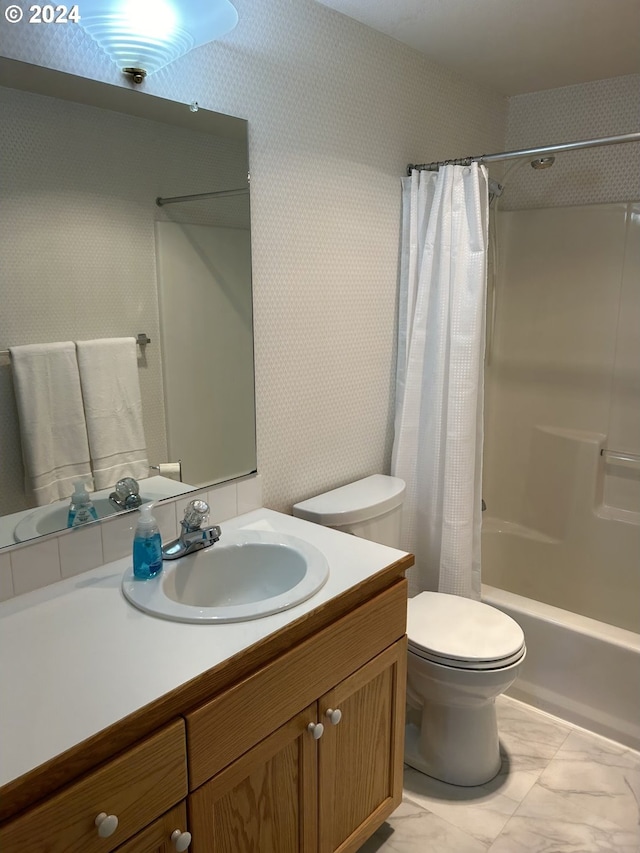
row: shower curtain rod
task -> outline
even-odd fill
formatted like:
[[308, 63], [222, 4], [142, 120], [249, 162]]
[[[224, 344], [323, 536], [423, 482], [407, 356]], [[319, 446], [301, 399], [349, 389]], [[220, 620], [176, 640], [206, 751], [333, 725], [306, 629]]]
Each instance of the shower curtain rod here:
[[412, 170], [420, 170], [437, 171], [442, 165], [460, 165], [467, 166], [474, 162], [482, 164], [497, 161], [513, 159], [530, 156], [542, 156], [566, 151], [631, 142], [640, 141], [640, 132], [633, 132], [614, 136], [564, 143], [542, 147], [519, 150], [440, 161], [416, 165], [410, 163], [407, 167], [407, 175], [410, 176]]
[[234, 196], [247, 194], [249, 190], [248, 186], [243, 188], [194, 194], [174, 197], [156, 197], [156, 203], [159, 207], [168, 204], [177, 203], [194, 200], [203, 200], [208, 198]]

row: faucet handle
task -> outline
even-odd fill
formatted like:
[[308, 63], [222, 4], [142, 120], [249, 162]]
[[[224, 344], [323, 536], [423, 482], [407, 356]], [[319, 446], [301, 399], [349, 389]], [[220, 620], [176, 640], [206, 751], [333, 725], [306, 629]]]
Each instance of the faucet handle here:
[[110, 501], [119, 509], [130, 509], [137, 508], [143, 503], [139, 493], [139, 484], [133, 477], [126, 477], [119, 480], [114, 486], [114, 490], [109, 497]]
[[181, 525], [188, 531], [198, 530], [202, 525], [208, 519], [210, 508], [206, 501], [199, 499], [194, 499], [186, 507], [183, 520]]

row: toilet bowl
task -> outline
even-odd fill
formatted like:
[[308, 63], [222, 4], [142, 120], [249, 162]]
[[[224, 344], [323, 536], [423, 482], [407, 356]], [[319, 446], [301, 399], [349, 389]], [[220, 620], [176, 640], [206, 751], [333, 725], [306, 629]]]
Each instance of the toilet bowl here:
[[[408, 602], [407, 634], [408, 638], [407, 689], [408, 719], [405, 731], [405, 762], [417, 770], [453, 785], [472, 786], [486, 783], [499, 772], [501, 764], [499, 748], [495, 700], [515, 680], [526, 653], [523, 630], [511, 617], [488, 605], [458, 596], [424, 591]], [[296, 516], [399, 549], [401, 512], [405, 486], [401, 479], [382, 475], [374, 475], [294, 505], [292, 513]]]
[[405, 734], [405, 762], [416, 769], [442, 781], [461, 786], [475, 786], [487, 782], [499, 772], [501, 766], [495, 701], [515, 680], [526, 653], [523, 630], [511, 617], [487, 605], [458, 596], [424, 591], [408, 602], [407, 633], [408, 637], [407, 704], [419, 714], [409, 713]]

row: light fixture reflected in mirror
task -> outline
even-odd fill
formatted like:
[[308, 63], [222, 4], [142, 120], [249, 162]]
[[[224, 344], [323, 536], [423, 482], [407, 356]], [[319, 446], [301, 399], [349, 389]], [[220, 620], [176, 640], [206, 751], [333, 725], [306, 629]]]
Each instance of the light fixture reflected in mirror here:
[[232, 30], [238, 22], [238, 12], [229, 0], [83, 0], [79, 23], [100, 45], [121, 70], [136, 83], [195, 48], [216, 39]]

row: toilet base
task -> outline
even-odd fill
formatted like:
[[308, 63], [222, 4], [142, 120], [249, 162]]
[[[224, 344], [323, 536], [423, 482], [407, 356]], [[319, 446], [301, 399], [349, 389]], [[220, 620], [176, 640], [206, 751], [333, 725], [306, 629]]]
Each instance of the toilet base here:
[[410, 723], [405, 726], [405, 763], [417, 770], [441, 781], [458, 786], [470, 787], [484, 784], [494, 778], [499, 772], [502, 764], [500, 755], [494, 702], [490, 702], [482, 707], [473, 709], [447, 706], [429, 705], [428, 709], [423, 709], [421, 726]]

